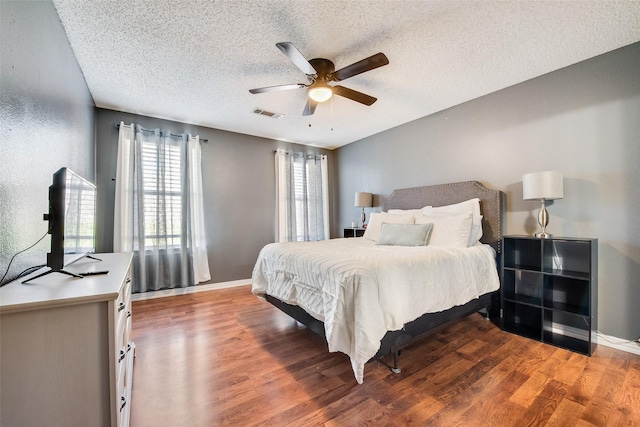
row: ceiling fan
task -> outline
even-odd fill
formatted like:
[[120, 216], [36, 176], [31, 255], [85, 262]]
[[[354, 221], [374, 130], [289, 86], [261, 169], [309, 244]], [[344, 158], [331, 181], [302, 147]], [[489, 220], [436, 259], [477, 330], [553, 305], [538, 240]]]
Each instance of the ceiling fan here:
[[368, 106], [372, 105], [378, 99], [376, 98], [340, 85], [329, 85], [330, 82], [338, 82], [385, 65], [390, 64], [387, 58], [383, 53], [379, 53], [347, 66], [336, 71], [333, 61], [322, 58], [307, 60], [291, 42], [280, 42], [275, 45], [307, 76], [308, 84], [301, 83], [266, 87], [248, 90], [253, 94], [272, 92], [294, 89], [307, 88], [308, 100], [302, 116], [308, 116], [314, 114], [317, 104], [325, 101], [336, 95], [344, 97]]

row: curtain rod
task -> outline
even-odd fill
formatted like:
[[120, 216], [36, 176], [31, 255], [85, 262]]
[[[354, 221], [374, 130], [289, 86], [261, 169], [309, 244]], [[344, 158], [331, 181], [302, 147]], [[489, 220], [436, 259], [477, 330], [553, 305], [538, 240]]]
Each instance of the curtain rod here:
[[298, 155], [302, 155], [306, 157], [319, 156], [323, 157], [327, 157], [327, 154], [308, 152], [310, 153], [298, 152], [292, 152], [280, 150], [273, 150], [273, 153], [283, 152], [284, 154], [291, 155], [289, 154]]
[[[140, 128], [144, 131], [151, 132], [155, 132], [155, 130], [153, 129], [147, 129], [142, 127]], [[182, 135], [177, 134], [169, 133], [170, 136], [181, 137]], [[201, 138], [198, 140], [206, 143], [208, 143], [208, 139]], [[116, 122], [115, 126], [118, 130], [120, 128], [120, 124]], [[166, 135], [162, 132], [160, 132], [160, 136], [164, 136]]]
[[324, 155], [326, 154], [311, 152], [296, 152], [292, 151], [292, 152], [285, 150], [273, 150], [272, 153], [282, 152], [286, 154], [296, 154], [315, 155]]

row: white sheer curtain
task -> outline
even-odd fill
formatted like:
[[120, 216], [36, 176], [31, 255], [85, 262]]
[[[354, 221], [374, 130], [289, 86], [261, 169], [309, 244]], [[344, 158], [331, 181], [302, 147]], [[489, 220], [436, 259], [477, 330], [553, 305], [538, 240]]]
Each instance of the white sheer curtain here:
[[159, 129], [144, 129], [140, 126], [126, 125], [121, 122], [118, 145], [114, 218], [114, 251], [134, 252], [133, 273], [133, 292], [140, 292], [190, 286], [210, 279], [204, 230], [200, 149], [199, 138], [186, 135], [162, 134]]
[[192, 232], [190, 242], [192, 250], [193, 260], [193, 273], [195, 283], [205, 282], [211, 279], [208, 261], [206, 243], [206, 238], [204, 224], [204, 214], [203, 193], [201, 159], [201, 149], [199, 136], [193, 136], [189, 135], [187, 158], [190, 188], [189, 207], [191, 226]]
[[275, 154], [276, 184], [277, 211], [276, 242], [325, 240], [329, 238], [329, 214], [328, 191], [327, 157], [323, 155], [300, 153], [289, 153], [283, 150], [277, 150]]

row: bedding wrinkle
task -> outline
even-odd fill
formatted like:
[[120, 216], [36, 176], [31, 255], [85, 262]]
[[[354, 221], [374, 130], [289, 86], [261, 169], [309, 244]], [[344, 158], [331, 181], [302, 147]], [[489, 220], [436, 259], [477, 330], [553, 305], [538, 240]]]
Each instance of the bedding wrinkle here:
[[488, 244], [462, 248], [382, 246], [366, 238], [350, 238], [311, 242], [276, 243], [267, 245], [261, 251], [252, 274], [252, 292], [259, 296], [270, 295], [287, 303], [300, 306], [312, 316], [324, 322], [326, 339], [331, 352], [339, 351], [349, 355], [357, 382], [362, 383], [365, 363], [375, 355], [380, 346], [380, 341], [387, 331], [398, 330], [405, 324], [428, 312], [438, 312], [467, 302], [499, 287], [494, 251]]

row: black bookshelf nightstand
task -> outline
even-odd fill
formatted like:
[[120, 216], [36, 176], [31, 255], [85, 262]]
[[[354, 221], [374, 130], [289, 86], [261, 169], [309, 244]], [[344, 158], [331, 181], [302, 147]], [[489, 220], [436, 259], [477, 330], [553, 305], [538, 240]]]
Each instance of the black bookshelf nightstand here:
[[590, 356], [596, 349], [595, 337], [597, 329], [597, 239], [559, 238], [554, 237], [542, 239], [529, 236], [505, 236], [503, 240], [501, 282], [501, 293], [503, 313], [503, 327], [507, 331]]
[[344, 238], [351, 237], [361, 237], [364, 235], [365, 229], [359, 228], [344, 228], [343, 234], [344, 233]]

